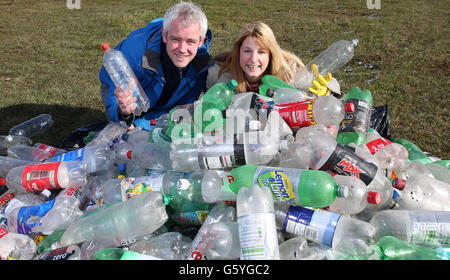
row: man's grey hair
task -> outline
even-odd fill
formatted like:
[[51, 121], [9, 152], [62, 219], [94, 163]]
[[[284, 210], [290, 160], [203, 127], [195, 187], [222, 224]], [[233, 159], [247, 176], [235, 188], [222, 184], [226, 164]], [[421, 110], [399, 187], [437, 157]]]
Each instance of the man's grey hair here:
[[163, 32], [167, 35], [170, 26], [177, 18], [181, 16], [183, 20], [184, 24], [197, 23], [200, 25], [200, 33], [201, 37], [205, 37], [208, 28], [207, 23], [207, 18], [201, 8], [191, 2], [185, 2], [181, 1], [181, 2], [169, 8], [164, 16], [163, 25]]

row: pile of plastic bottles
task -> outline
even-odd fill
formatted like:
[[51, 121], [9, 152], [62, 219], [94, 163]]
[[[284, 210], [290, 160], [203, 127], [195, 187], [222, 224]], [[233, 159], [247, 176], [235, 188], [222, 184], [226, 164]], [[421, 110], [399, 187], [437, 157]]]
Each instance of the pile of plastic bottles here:
[[291, 87], [272, 76], [264, 76], [260, 92], [234, 94], [235, 82], [215, 84], [195, 103], [176, 107], [153, 122], [152, 130], [128, 129], [117, 123], [109, 123], [81, 148], [68, 151], [40, 143], [32, 144], [31, 138], [49, 129], [53, 123], [50, 115], [42, 115], [13, 127], [8, 136], [0, 137], [0, 183], [2, 192], [0, 200], [0, 259], [47, 260], [112, 260], [143, 259], [190, 260], [448, 260], [450, 249], [450, 180], [449, 161], [429, 156], [412, 143], [404, 139], [387, 139], [369, 125], [373, 101], [371, 92], [357, 87], [338, 97], [332, 94], [314, 95]]

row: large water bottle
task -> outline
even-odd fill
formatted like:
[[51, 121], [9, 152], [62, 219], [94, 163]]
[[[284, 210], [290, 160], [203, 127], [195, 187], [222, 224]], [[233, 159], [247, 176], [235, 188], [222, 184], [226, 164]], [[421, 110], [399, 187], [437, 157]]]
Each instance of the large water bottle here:
[[132, 199], [118, 203], [82, 218], [71, 224], [66, 230], [60, 240], [60, 246], [66, 246], [88, 240], [102, 238], [107, 238], [115, 240], [116, 246], [133, 239], [150, 234], [159, 228], [167, 221], [168, 217], [162, 202], [162, 195], [158, 192], [147, 192]]
[[319, 72], [322, 76], [326, 76], [327, 73], [333, 73], [344, 65], [353, 57], [354, 53], [354, 47], [360, 42], [355, 38], [350, 41], [344, 40], [340, 40], [335, 43], [316, 57], [305, 66], [302, 70], [298, 72], [294, 78], [294, 86], [299, 89], [307, 91], [308, 87], [312, 86], [313, 77], [312, 68], [311, 69], [312, 64], [317, 65]]
[[280, 260], [277, 230], [275, 220], [275, 215], [274, 202], [270, 190], [266, 188], [262, 188], [254, 184], [251, 188], [243, 188], [239, 190], [236, 203], [237, 209], [237, 218], [239, 230], [239, 237], [241, 248], [240, 260], [256, 260], [260, 259], [271, 260]]
[[123, 90], [127, 90], [129, 86], [132, 86], [132, 93], [136, 100], [136, 107], [134, 111], [134, 115], [138, 116], [147, 111], [150, 106], [150, 102], [146, 94], [142, 88], [134, 73], [123, 54], [119, 50], [111, 49], [109, 44], [105, 43], [102, 47], [105, 52], [103, 58], [103, 64], [106, 70], [116, 87], [122, 86]]
[[54, 122], [51, 115], [47, 114], [42, 114], [38, 116], [16, 125], [9, 130], [9, 135], [16, 136], [22, 136], [26, 137], [31, 138], [48, 130], [52, 127]]

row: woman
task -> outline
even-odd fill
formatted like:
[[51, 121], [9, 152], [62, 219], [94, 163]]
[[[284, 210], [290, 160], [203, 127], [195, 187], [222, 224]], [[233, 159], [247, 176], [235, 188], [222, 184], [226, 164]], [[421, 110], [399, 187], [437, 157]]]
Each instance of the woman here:
[[236, 90], [239, 93], [252, 91], [257, 93], [261, 82], [261, 78], [265, 75], [272, 75], [287, 83], [292, 85], [295, 74], [304, 64], [296, 55], [288, 51], [281, 49], [271, 28], [263, 22], [260, 21], [246, 25], [243, 29], [240, 35], [235, 42], [232, 50], [220, 54], [216, 56], [216, 65], [209, 69], [206, 87], [208, 88], [217, 83], [222, 82], [226, 83], [234, 78], [238, 83]]

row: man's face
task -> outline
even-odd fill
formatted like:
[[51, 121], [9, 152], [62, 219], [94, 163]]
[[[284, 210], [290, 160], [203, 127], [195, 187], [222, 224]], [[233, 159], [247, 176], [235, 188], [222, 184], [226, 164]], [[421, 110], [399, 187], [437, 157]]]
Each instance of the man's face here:
[[177, 18], [170, 26], [167, 35], [162, 32], [163, 40], [166, 44], [166, 48], [168, 55], [174, 64], [176, 66], [181, 68], [185, 67], [193, 60], [197, 53], [198, 49], [202, 44], [204, 38], [201, 38], [200, 33], [200, 25], [196, 23], [185, 25], [183, 25], [181, 19]]

